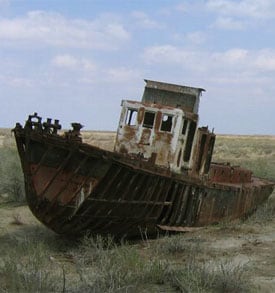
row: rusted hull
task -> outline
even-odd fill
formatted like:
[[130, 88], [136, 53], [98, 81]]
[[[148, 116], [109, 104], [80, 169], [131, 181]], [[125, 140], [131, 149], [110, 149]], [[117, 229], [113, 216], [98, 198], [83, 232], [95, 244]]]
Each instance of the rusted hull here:
[[151, 168], [140, 161], [127, 159], [122, 155], [102, 150], [77, 141], [73, 142], [66, 137], [58, 135], [44, 134], [31, 130], [16, 127], [14, 131], [25, 178], [27, 200], [33, 214], [45, 225], [59, 234], [76, 235], [88, 230], [93, 233], [123, 235], [139, 235], [140, 230], [147, 229], [150, 233], [159, 228], [165, 230], [180, 230], [184, 227], [201, 226], [218, 222], [225, 219], [235, 219], [250, 213], [272, 193], [274, 183], [265, 180], [253, 178], [252, 182], [244, 184], [228, 184], [219, 182], [202, 181], [178, 176], [160, 168]]

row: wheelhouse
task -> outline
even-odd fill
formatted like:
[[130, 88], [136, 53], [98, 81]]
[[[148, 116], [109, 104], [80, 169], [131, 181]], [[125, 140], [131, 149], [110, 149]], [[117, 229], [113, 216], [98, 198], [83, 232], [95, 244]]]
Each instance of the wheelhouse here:
[[145, 80], [146, 84], [142, 100], [141, 102], [126, 100], [122, 100], [122, 109], [118, 127], [115, 148], [116, 152], [128, 154], [137, 155], [145, 159], [151, 160], [154, 164], [168, 168], [178, 173], [182, 173], [187, 171], [197, 175], [207, 173], [209, 169], [215, 139], [215, 135], [209, 132], [206, 127], [198, 128], [198, 114], [199, 100], [203, 89], [195, 88]]

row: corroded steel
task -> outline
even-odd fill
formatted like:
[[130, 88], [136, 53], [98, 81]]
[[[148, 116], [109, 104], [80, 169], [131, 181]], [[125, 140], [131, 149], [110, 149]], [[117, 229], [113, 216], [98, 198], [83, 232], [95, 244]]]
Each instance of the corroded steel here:
[[[142, 102], [130, 101], [123, 101], [114, 152], [107, 151], [82, 142], [80, 130], [83, 126], [77, 122], [72, 124], [73, 129], [64, 133], [60, 132], [61, 126], [57, 120], [46, 119], [45, 123], [37, 114], [30, 115], [24, 127], [17, 123], [14, 132], [25, 178], [27, 201], [34, 215], [48, 227], [60, 234], [77, 235], [89, 229], [92, 233], [123, 235], [138, 235], [141, 229], [146, 229], [148, 234], [160, 230], [182, 231], [227, 219], [235, 219], [254, 211], [260, 203], [267, 199], [274, 187], [274, 182], [253, 177], [252, 172], [238, 166], [232, 166], [228, 163], [220, 164], [211, 162], [216, 135], [205, 127], [197, 127], [198, 121], [197, 108], [201, 89], [180, 86], [150, 81], [147, 82]], [[159, 104], [157, 102], [163, 101], [167, 92], [179, 94], [165, 103]], [[148, 94], [148, 88], [157, 90], [152, 101]], [[175, 101], [182, 104], [178, 107], [172, 106]], [[193, 106], [188, 109], [191, 100]]]
[[167, 83], [149, 80], [145, 80], [146, 84], [144, 92], [142, 99], [142, 102], [151, 103], [162, 105], [170, 106], [174, 108], [180, 108], [185, 110], [189, 112], [198, 113], [199, 100], [202, 92], [206, 90], [199, 88], [189, 87]]
[[230, 163], [222, 164], [213, 163], [210, 170], [209, 175], [211, 179], [211, 181], [218, 182], [227, 182], [235, 184], [247, 183], [251, 183], [252, 181], [252, 171], [242, 168], [239, 166], [231, 166]]

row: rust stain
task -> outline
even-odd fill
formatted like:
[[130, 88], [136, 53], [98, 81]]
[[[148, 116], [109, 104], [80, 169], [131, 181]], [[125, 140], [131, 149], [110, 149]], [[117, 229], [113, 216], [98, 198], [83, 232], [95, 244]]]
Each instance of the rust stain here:
[[212, 158], [216, 135], [206, 127], [198, 127], [198, 111], [200, 99], [203, 89], [147, 80], [142, 101], [122, 100], [122, 109], [113, 153], [81, 142], [81, 123], [72, 123], [72, 129], [61, 134], [59, 121], [48, 118], [44, 121], [37, 113], [29, 116], [24, 126], [17, 123], [14, 129], [15, 137], [25, 179], [27, 200], [30, 208], [35, 216], [48, 227], [60, 234], [77, 235], [89, 230], [94, 233], [121, 235], [139, 235], [141, 229], [146, 229], [148, 233], [156, 233], [158, 229], [172, 231], [185, 231], [226, 219], [236, 219], [254, 211], [260, 203], [267, 199], [272, 192], [275, 183], [267, 180], [254, 177], [251, 171], [239, 166], [233, 166], [228, 163], [213, 163]]

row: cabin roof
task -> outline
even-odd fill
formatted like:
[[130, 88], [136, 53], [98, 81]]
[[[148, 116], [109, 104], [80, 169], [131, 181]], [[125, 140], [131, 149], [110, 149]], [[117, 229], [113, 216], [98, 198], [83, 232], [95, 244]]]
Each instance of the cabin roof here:
[[191, 112], [198, 114], [199, 103], [201, 94], [205, 89], [167, 83], [156, 81], [149, 80], [145, 80], [146, 84], [142, 98], [142, 102], [151, 103], [169, 106], [176, 108], [181, 108], [186, 111]]
[[204, 91], [206, 90], [202, 88], [200, 88], [187, 86], [174, 84], [170, 83], [155, 81], [146, 79], [144, 80], [146, 83], [146, 88], [150, 88], [168, 91], [178, 93], [195, 94], [199, 94]]

